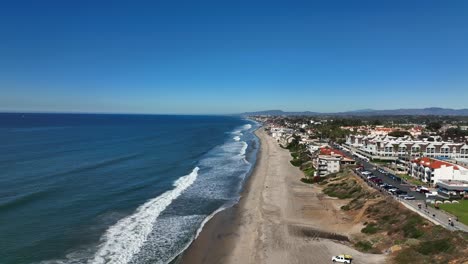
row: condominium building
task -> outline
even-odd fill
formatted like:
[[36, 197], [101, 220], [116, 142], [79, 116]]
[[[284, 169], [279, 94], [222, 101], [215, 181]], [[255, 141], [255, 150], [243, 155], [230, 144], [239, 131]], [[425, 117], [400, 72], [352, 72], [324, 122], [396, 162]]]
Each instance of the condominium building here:
[[346, 145], [358, 150], [363, 154], [373, 159], [381, 159], [403, 157], [414, 158], [426, 156], [426, 157], [441, 158], [468, 158], [468, 145], [464, 143], [443, 142], [439, 137], [431, 137], [431, 141], [427, 140], [413, 140], [410, 136], [400, 137], [384, 136], [380, 135], [374, 136], [351, 135], [346, 138]]
[[319, 149], [319, 155], [313, 159], [313, 164], [316, 169], [318, 176], [325, 176], [329, 174], [339, 172], [342, 165], [355, 164], [355, 160], [348, 157], [343, 153], [338, 150], [326, 147], [324, 147]]
[[442, 181], [459, 181], [468, 180], [468, 170], [466, 167], [448, 162], [427, 157], [421, 157], [423, 158], [418, 158], [411, 161], [408, 168], [408, 173], [412, 176], [424, 182], [428, 183], [432, 185], [438, 185]]
[[337, 156], [325, 155], [319, 155], [314, 161], [314, 168], [315, 166], [317, 172], [317, 176], [325, 176], [329, 174], [339, 172], [340, 170], [340, 163], [341, 157]]

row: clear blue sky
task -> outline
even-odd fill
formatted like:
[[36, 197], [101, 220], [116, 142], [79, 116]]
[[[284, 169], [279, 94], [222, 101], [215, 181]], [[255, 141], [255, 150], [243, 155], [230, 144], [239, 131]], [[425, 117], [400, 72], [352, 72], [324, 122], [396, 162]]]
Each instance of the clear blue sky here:
[[381, 0], [357, 1], [194, 1], [93, 1], [22, 1], [3, 2], [0, 11], [0, 111], [107, 112], [150, 113], [233, 113], [256, 110], [278, 109], [294, 111], [303, 110], [328, 112], [372, 108], [377, 109], [434, 107], [468, 108], [468, 0], [435, 1], [428, 0], [410, 1]]

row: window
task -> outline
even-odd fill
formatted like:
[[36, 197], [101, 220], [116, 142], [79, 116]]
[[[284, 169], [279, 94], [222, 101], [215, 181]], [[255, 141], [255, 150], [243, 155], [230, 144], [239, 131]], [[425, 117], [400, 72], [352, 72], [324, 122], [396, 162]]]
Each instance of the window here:
[[435, 148], [431, 147], [427, 147], [429, 148], [426, 148], [426, 153], [435, 153]]

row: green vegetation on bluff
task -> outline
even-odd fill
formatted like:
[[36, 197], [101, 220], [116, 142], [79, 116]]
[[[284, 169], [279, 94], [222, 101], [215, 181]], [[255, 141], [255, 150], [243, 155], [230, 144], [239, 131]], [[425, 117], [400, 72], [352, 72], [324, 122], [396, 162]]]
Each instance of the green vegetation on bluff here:
[[293, 136], [293, 138], [286, 148], [289, 150], [293, 159], [289, 162], [294, 166], [299, 167], [304, 173], [305, 177], [301, 179], [302, 182], [307, 183], [314, 183], [319, 182], [323, 179], [320, 177], [315, 177], [315, 170], [313, 166], [311, 161], [311, 157], [309, 156], [309, 152], [306, 145], [299, 143], [301, 139], [297, 136]]
[[[404, 207], [399, 203], [362, 184], [358, 184], [360, 180], [349, 171], [337, 175], [324, 186], [323, 192], [329, 196], [351, 200], [341, 209], [354, 215], [362, 213], [362, 220], [365, 226], [361, 230], [361, 234], [356, 236], [354, 244], [355, 248], [364, 252], [377, 253], [382, 253], [391, 249], [392, 263], [400, 264], [413, 263], [465, 263], [468, 259], [468, 234], [460, 232], [453, 232], [432, 224], [432, 223]], [[465, 204], [459, 204], [464, 208]]]

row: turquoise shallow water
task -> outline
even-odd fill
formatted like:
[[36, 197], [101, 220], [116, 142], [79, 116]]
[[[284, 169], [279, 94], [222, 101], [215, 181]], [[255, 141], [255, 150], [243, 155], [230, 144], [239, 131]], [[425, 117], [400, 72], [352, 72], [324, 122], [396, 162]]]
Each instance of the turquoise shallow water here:
[[252, 132], [258, 127], [255, 123], [235, 117], [213, 116], [104, 115], [46, 114], [0, 114], [0, 263], [166, 263], [181, 252], [193, 239], [203, 222], [214, 212], [237, 201], [242, 184], [255, 163], [258, 141]]

